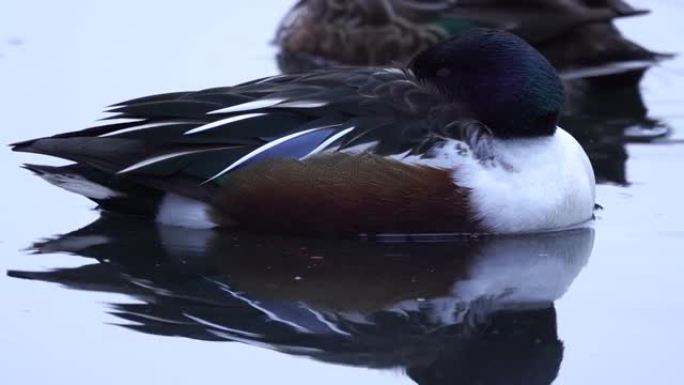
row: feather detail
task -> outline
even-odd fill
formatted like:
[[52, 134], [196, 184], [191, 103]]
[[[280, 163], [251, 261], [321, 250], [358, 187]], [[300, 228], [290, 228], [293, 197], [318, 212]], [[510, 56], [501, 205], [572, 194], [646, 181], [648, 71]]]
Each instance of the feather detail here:
[[276, 107], [283, 108], [317, 108], [322, 107], [328, 104], [328, 101], [305, 100], [296, 100], [294, 101], [284, 102], [276, 105]]
[[233, 116], [223, 119], [219, 120], [196, 127], [184, 133], [186, 135], [196, 134], [208, 130], [231, 124], [237, 122], [244, 120], [262, 116], [267, 114], [259, 111], [258, 113], [251, 113]]
[[240, 112], [245, 111], [256, 110], [264, 108], [271, 107], [280, 103], [286, 100], [281, 98], [263, 98], [224, 108], [213, 110], [208, 112], [208, 114], [222, 114]]
[[117, 172], [117, 174], [123, 174], [127, 173], [149, 166], [160, 162], [178, 157], [200, 152], [207, 151], [204, 149], [199, 150], [192, 150], [175, 152], [161, 155], [145, 159]]
[[308, 129], [288, 135], [269, 142], [244, 156], [204, 182], [205, 183], [214, 180], [239, 167], [255, 162], [262, 161], [273, 158], [298, 158], [306, 156], [312, 152], [334, 131], [336, 126], [331, 126]]
[[329, 148], [333, 144], [355, 129], [356, 128], [352, 126], [341, 131], [331, 136], [324, 141], [314, 149], [302, 158], [300, 159], [305, 159], [317, 154]]
[[156, 128], [176, 125], [185, 124], [191, 124], [196, 123], [191, 121], [164, 121], [160, 122], [148, 123], [129, 127], [111, 131], [110, 131], [97, 136], [102, 137], [106, 137], [113, 136], [135, 132]]

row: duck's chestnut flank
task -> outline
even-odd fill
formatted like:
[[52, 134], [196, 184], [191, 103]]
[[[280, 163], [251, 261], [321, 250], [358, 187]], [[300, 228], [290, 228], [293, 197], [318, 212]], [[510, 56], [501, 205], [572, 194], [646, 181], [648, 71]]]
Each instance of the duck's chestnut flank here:
[[551, 64], [537, 51], [523, 40], [511, 34], [490, 30], [474, 30], [457, 39], [450, 39], [417, 55], [410, 63], [410, 68], [418, 79], [437, 88], [453, 101], [464, 105], [466, 112], [485, 124], [499, 137], [526, 137], [552, 135], [555, 131], [564, 102], [563, 84]]
[[67, 167], [28, 167], [47, 181], [90, 198], [106, 210], [152, 216], [161, 224], [201, 228], [228, 226], [267, 231], [348, 235], [358, 233], [471, 232], [508, 233], [553, 230], [574, 225], [591, 219], [594, 201], [594, 178], [587, 156], [577, 142], [566, 132], [555, 127], [562, 100], [562, 87], [553, 69], [535, 50], [509, 32], [477, 31], [458, 39], [450, 39], [418, 55], [409, 68], [337, 68], [325, 71], [268, 77], [230, 87], [149, 96], [117, 104], [109, 109], [120, 122], [15, 144], [12, 149], [57, 156], [77, 163]]
[[273, 232], [320, 234], [344, 234], [402, 232], [439, 232], [478, 233], [483, 231], [470, 205], [469, 190], [454, 184], [449, 170], [430, 167], [409, 165], [370, 154], [357, 156], [339, 153], [303, 160], [270, 160], [231, 174], [213, 204], [212, 215], [218, 223], [236, 223], [253, 230]]

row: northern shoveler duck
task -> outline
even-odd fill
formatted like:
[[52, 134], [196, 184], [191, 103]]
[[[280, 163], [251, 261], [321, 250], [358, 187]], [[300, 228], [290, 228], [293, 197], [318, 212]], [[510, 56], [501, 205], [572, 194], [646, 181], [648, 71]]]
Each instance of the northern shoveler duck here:
[[357, 65], [388, 65], [396, 62], [405, 63], [417, 53], [451, 36], [459, 35], [474, 28], [483, 27], [507, 30], [522, 37], [542, 52], [559, 71], [564, 79], [587, 78], [618, 74], [638, 81], [644, 70], [665, 55], [656, 54], [623, 37], [611, 22], [616, 18], [643, 14], [648, 11], [635, 9], [619, 0], [424, 0], [300, 0], [286, 16], [278, 29], [275, 40], [282, 50], [278, 58], [281, 69], [286, 73], [338, 64]]
[[153, 216], [163, 224], [202, 228], [228, 226], [266, 231], [338, 234], [403, 232], [513, 233], [555, 230], [591, 220], [594, 204], [594, 176], [589, 160], [580, 145], [557, 124], [563, 101], [563, 86], [552, 66], [535, 49], [511, 33], [489, 30], [479, 30], [441, 42], [416, 56], [408, 67], [341, 68], [294, 75], [274, 76], [230, 87], [149, 96], [116, 104], [110, 109], [121, 122], [14, 144], [13, 150], [51, 155], [77, 162], [64, 167], [25, 166], [49, 182], [90, 198], [106, 210]]

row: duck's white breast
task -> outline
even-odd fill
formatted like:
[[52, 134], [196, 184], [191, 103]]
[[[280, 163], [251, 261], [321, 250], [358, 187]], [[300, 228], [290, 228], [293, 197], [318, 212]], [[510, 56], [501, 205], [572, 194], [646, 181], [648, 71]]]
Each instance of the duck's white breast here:
[[492, 152], [496, 159], [492, 162], [482, 162], [470, 156], [454, 168], [453, 177], [456, 184], [471, 188], [472, 209], [485, 228], [494, 233], [509, 233], [543, 231], [567, 228], [587, 221], [592, 218], [595, 196], [595, 181], [593, 171], [588, 157], [577, 141], [565, 131], [559, 128], [554, 135], [548, 137], [525, 139], [496, 139], [491, 142]]

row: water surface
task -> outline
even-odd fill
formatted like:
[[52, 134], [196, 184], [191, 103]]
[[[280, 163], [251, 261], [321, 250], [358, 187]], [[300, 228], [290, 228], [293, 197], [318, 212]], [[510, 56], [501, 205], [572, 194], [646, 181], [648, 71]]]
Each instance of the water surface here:
[[[0, 367], [9, 383], [226, 383], [329, 383], [390, 384], [435, 383], [435, 378], [495, 378], [478, 368], [495, 367], [497, 372], [530, 383], [579, 384], [679, 384], [679, 350], [684, 342], [678, 327], [684, 313], [682, 290], [684, 231], [683, 185], [678, 172], [684, 159], [683, 137], [684, 61], [678, 57], [650, 70], [642, 83], [642, 97], [648, 109], [646, 116], [671, 130], [669, 135], [645, 144], [621, 132], [631, 125], [607, 121], [605, 130], [583, 142], [605, 156], [604, 179], [597, 198], [602, 207], [593, 232], [568, 235], [582, 238], [583, 250], [557, 246], [558, 238], [507, 244], [421, 246], [326, 244], [303, 240], [236, 238], [217, 240], [204, 234], [180, 238], [146, 225], [89, 224], [99, 217], [88, 201], [47, 184], [17, 166], [44, 159], [0, 150], [0, 171], [5, 180], [0, 207], [0, 292]], [[53, 2], [9, 0], [0, 4], [0, 144], [91, 125], [103, 106], [140, 95], [229, 84], [276, 73], [275, 49], [268, 44], [278, 21], [292, 2], [258, 0], [242, 6], [224, 1], [97, 3], [75, 0]], [[619, 22], [626, 35], [655, 51], [682, 52], [682, 4], [666, 0], [635, 5], [652, 8], [652, 15]], [[520, 279], [498, 282], [496, 267], [509, 266], [506, 276]], [[340, 253], [344, 262], [325, 269], [321, 263]], [[32, 254], [25, 249], [47, 237], [53, 241], [39, 244], [42, 254]], [[344, 254], [377, 257], [378, 262], [358, 261]], [[496, 259], [523, 254], [520, 264]], [[268, 260], [234, 264], [256, 254]], [[245, 249], [237, 246], [271, 245], [271, 249]], [[386, 285], [375, 293], [376, 280]], [[289, 255], [296, 263], [281, 263]]]

